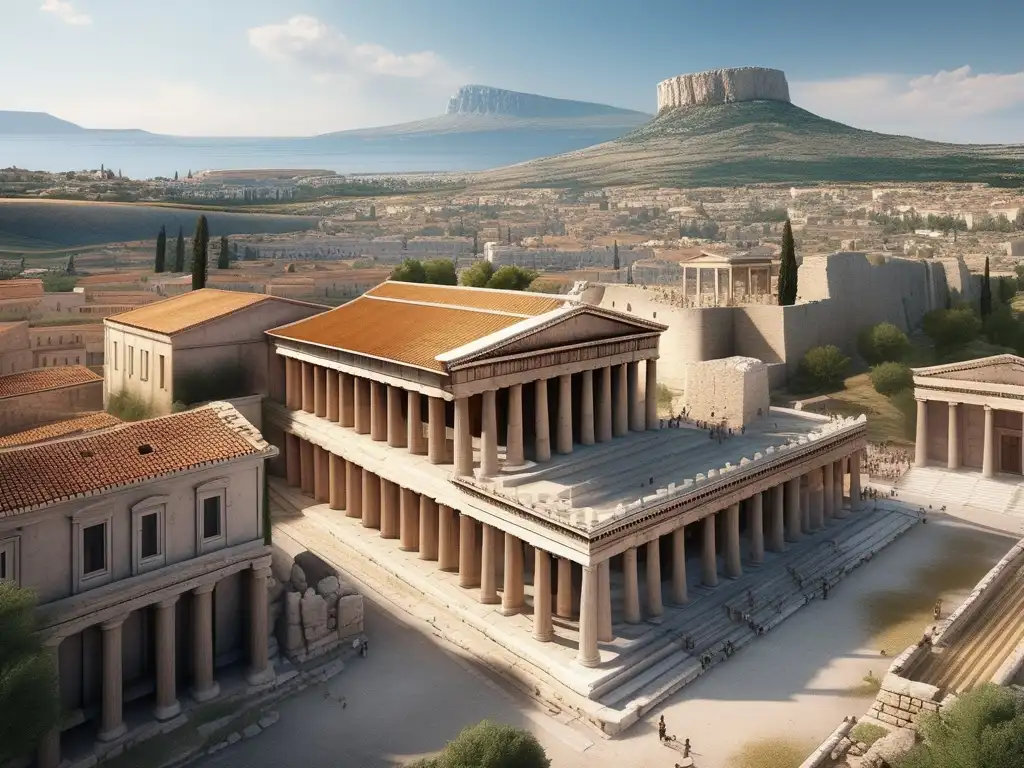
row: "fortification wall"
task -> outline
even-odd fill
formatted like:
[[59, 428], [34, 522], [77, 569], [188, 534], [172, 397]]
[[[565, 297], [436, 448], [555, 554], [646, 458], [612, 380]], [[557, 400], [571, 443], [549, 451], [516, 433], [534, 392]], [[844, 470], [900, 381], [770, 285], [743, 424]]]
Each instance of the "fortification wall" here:
[[755, 67], [721, 69], [682, 75], [667, 79], [658, 84], [658, 110], [705, 105], [712, 105], [759, 100], [791, 102], [785, 73], [780, 70]]

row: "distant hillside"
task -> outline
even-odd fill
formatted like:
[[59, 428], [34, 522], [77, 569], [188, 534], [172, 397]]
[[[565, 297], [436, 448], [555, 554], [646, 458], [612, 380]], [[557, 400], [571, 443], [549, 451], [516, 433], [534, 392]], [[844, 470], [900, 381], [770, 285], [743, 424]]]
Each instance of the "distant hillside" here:
[[446, 115], [499, 115], [526, 118], [575, 118], [611, 115], [632, 116], [646, 120], [651, 116], [643, 113], [602, 104], [547, 97], [539, 95], [506, 90], [482, 85], [468, 85], [463, 87], [449, 100]]
[[789, 103], [774, 101], [749, 101], [740, 103], [693, 106], [667, 110], [652, 121], [612, 141], [576, 151], [477, 174], [475, 181], [485, 186], [594, 186], [640, 184], [669, 187], [818, 182], [921, 181], [986, 182], [1003, 185], [1024, 184], [1024, 145], [954, 145], [866, 131], [825, 119]]
[[0, 110], [0, 135], [54, 135], [84, 132], [86, 129], [73, 123], [57, 118], [47, 113], [39, 112], [28, 112]]

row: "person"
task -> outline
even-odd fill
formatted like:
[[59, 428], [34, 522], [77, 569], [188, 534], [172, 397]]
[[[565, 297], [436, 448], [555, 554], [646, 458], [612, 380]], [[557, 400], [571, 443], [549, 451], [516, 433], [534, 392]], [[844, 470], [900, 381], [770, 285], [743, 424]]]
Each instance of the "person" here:
[[689, 757], [691, 749], [690, 741], [687, 737], [684, 742], [684, 754], [683, 752], [684, 757]]
[[361, 645], [360, 651], [360, 655], [364, 658], [366, 658], [368, 654], [368, 640], [364, 638]]
[[933, 616], [936, 621], [941, 617], [942, 601], [940, 597], [936, 602], [933, 609]]
[[666, 741], [666, 726], [663, 714], [659, 719], [658, 725], [658, 729], [659, 741]]

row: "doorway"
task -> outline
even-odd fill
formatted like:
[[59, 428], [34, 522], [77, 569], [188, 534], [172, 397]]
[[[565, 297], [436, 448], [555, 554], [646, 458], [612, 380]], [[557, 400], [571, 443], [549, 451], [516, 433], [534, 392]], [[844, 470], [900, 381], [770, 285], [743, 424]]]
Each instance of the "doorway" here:
[[1020, 434], [1002, 434], [1000, 442], [1000, 471], [1005, 473], [1022, 474], [1022, 456], [1021, 451], [1022, 439]]

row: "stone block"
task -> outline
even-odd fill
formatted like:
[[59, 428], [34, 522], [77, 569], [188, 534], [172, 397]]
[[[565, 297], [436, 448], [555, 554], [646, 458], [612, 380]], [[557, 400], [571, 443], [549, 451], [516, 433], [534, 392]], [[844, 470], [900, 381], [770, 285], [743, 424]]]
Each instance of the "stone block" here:
[[294, 589], [301, 593], [305, 592], [308, 586], [306, 579], [306, 576], [302, 568], [297, 564], [293, 564], [290, 576], [290, 583]]
[[363, 632], [364, 609], [363, 598], [359, 595], [350, 595], [339, 598], [337, 604], [337, 639], [343, 639]]
[[892, 765], [896, 763], [899, 758], [913, 747], [916, 741], [916, 734], [913, 730], [905, 728], [899, 728], [884, 736], [874, 743], [864, 756], [866, 762], [870, 764], [880, 764]]
[[273, 603], [279, 600], [285, 591], [285, 585], [278, 581], [278, 580], [271, 576], [267, 581], [268, 602]]
[[287, 625], [299, 625], [302, 623], [301, 608], [301, 596], [299, 592], [288, 592], [285, 596], [285, 607], [284, 611]]
[[290, 654], [295, 652], [304, 647], [305, 641], [302, 626], [301, 625], [288, 625], [286, 629], [285, 642], [285, 651]]
[[335, 602], [340, 593], [340, 580], [335, 576], [328, 576], [318, 582], [316, 589], [317, 594], [322, 596], [329, 602]]
[[229, 746], [239, 742], [242, 738], [240, 734], [236, 732], [233, 732], [227, 737], [226, 742]]
[[242, 734], [246, 739], [252, 738], [258, 735], [262, 732], [262, 728], [256, 723], [252, 723], [243, 729]]
[[260, 727], [265, 730], [278, 722], [279, 718], [279, 713], [276, 711], [270, 711], [260, 718], [258, 722]]
[[303, 632], [307, 642], [319, 639], [327, 633], [327, 605], [322, 597], [314, 593], [312, 589], [307, 589], [301, 601], [301, 609]]

